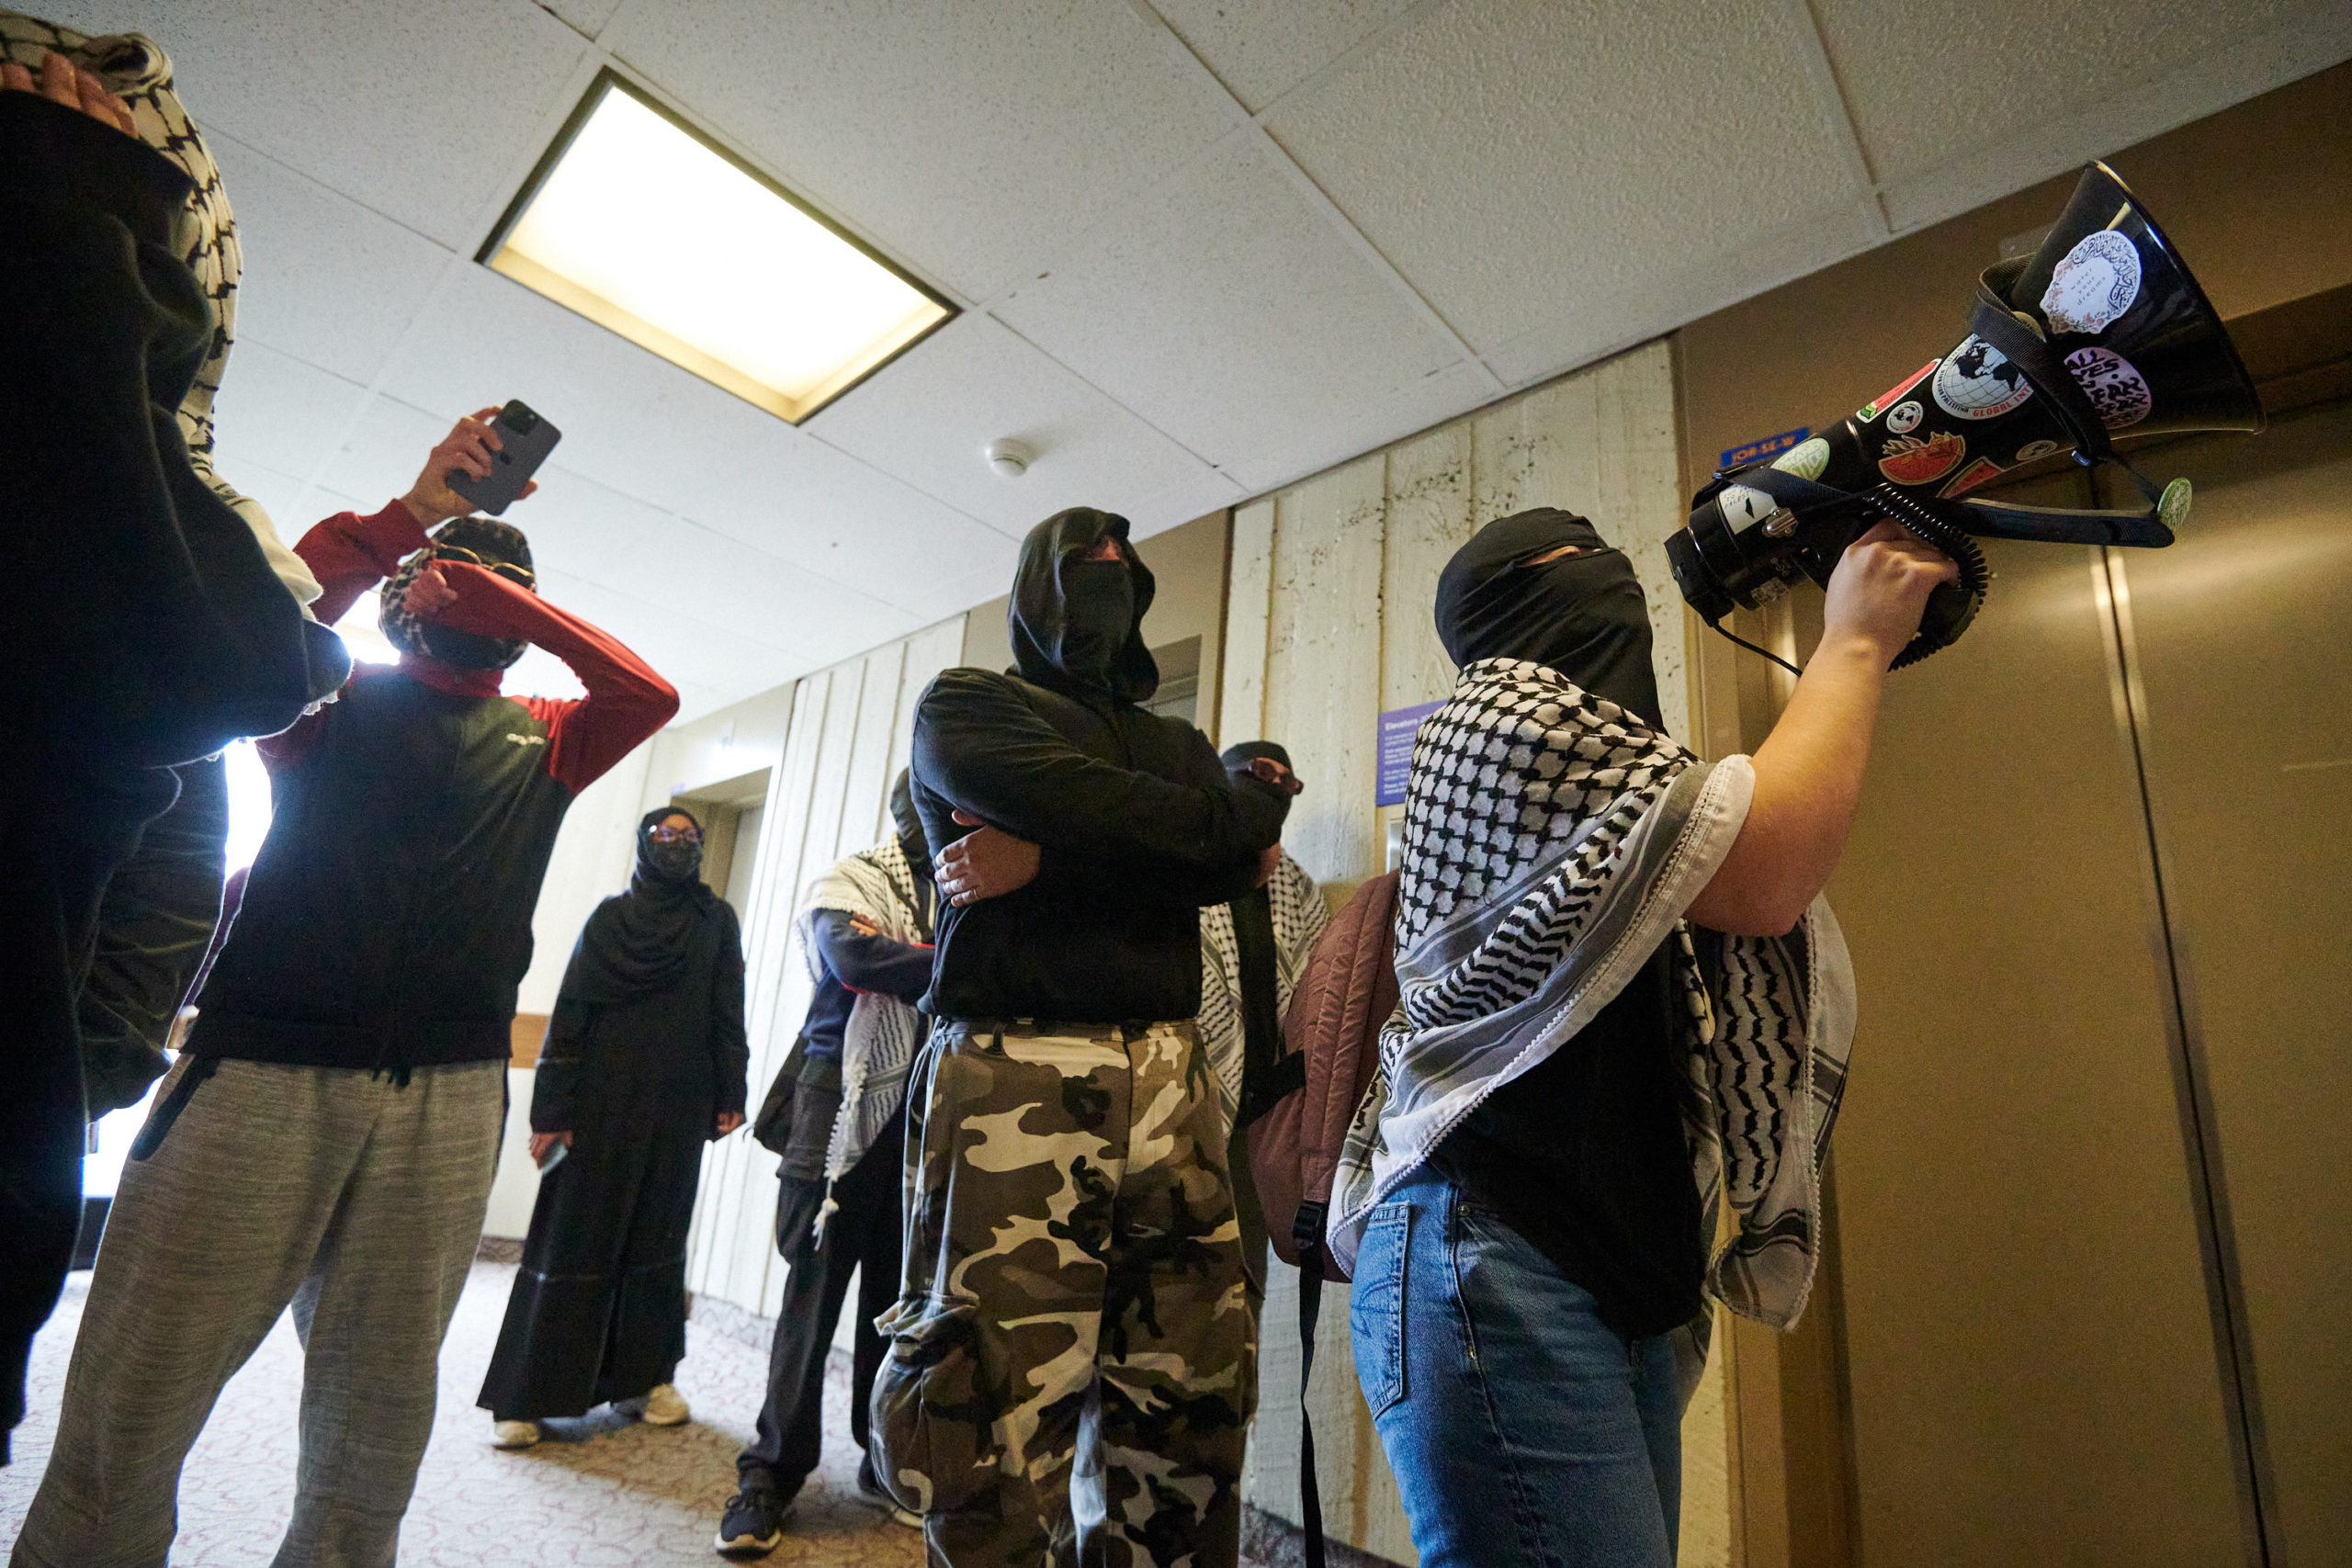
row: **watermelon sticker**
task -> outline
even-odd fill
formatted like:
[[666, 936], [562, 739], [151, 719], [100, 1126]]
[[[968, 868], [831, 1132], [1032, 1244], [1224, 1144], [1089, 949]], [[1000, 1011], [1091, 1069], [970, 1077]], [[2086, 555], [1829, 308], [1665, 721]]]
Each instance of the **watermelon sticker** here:
[[1941, 478], [1958, 464], [1965, 450], [1964, 439], [1950, 431], [1939, 431], [1924, 439], [1909, 435], [1896, 436], [1886, 443], [1877, 465], [1889, 480], [1904, 486], [1923, 486]]
[[1936, 403], [1954, 417], [1973, 421], [1992, 419], [2011, 412], [2030, 399], [2034, 392], [2021, 367], [1984, 340], [1972, 334], [1937, 370], [1931, 388]]
[[2104, 347], [2086, 346], [2067, 355], [2064, 363], [2108, 429], [2120, 429], [2143, 422], [2153, 410], [2153, 395], [2146, 382], [2132, 363]]
[[1867, 422], [1876, 417], [1880, 411], [1902, 397], [1937, 367], [1939, 361], [1932, 359], [1901, 383], [1863, 406], [1855, 415], [1857, 421]]
[[2130, 237], [2111, 230], [2101, 230], [2081, 239], [2056, 266], [2040, 304], [2052, 333], [2090, 333], [2100, 332], [2126, 312], [2139, 293], [2142, 280], [2142, 260]]
[[2000, 474], [2001, 467], [1991, 458], [1980, 457], [1969, 464], [1938, 493], [1942, 498], [1955, 497], [1989, 481]]

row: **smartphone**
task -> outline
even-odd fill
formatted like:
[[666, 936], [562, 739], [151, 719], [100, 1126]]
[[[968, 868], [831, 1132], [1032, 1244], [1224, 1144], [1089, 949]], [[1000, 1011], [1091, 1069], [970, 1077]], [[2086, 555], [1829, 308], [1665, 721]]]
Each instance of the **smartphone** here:
[[509, 400], [492, 423], [502, 446], [492, 454], [492, 472], [486, 478], [479, 479], [454, 469], [446, 476], [450, 489], [481, 511], [497, 516], [516, 499], [561, 436], [559, 428], [520, 400]]
[[543, 1176], [552, 1172], [569, 1156], [571, 1145], [560, 1142], [549, 1145], [546, 1156], [538, 1165], [539, 1173]]

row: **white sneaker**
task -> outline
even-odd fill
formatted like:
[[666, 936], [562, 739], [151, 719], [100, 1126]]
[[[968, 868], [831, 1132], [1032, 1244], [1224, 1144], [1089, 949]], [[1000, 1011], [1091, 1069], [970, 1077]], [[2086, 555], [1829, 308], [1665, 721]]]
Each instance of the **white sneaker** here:
[[541, 1439], [541, 1433], [536, 1423], [524, 1420], [500, 1420], [493, 1423], [492, 1447], [503, 1450], [517, 1450], [534, 1446]]
[[654, 1387], [644, 1397], [639, 1409], [639, 1418], [648, 1424], [662, 1427], [671, 1427], [686, 1423], [690, 1419], [691, 1412], [688, 1404], [673, 1385], [665, 1383]]

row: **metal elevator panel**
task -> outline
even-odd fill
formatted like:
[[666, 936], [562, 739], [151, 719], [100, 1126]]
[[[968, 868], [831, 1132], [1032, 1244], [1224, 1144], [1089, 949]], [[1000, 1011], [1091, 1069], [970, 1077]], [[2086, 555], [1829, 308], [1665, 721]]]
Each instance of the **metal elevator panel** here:
[[[1855, 954], [1860, 1022], [1835, 1153], [1857, 1560], [1871, 1568], [2081, 1563], [2205, 1568], [2249, 1561], [2232, 1427], [2211, 1326], [2198, 1179], [2183, 1151], [2172, 1044], [2173, 991], [2148, 936], [2147, 820], [2137, 770], [2111, 702], [2114, 621], [2092, 550], [1991, 542], [1985, 551], [1998, 577], [1986, 607], [1962, 642], [1890, 680], [1860, 815], [1830, 896]], [[2088, 499], [2071, 482], [2018, 500], [2079, 506]]]
[[2197, 502], [2178, 544], [2162, 552], [2115, 552], [2110, 563], [2131, 670], [2167, 924], [2180, 967], [2183, 1014], [2209, 1098], [2207, 1163], [2235, 1244], [2228, 1307], [2238, 1359], [2250, 1373], [2247, 1412], [2269, 1562], [2277, 1568], [2352, 1562], [2352, 1191], [2341, 1174], [2352, 1118], [2352, 405], [2337, 402], [2294, 412], [2258, 439], [2206, 438], [2150, 453], [2149, 471], [2193, 479]]

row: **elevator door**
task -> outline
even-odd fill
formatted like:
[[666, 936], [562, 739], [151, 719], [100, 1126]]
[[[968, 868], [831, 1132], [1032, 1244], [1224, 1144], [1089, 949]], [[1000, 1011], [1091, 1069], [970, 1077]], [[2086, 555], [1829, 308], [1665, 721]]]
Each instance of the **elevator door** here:
[[2276, 1568], [2352, 1562], [2352, 1207], [2342, 1155], [2352, 1128], [2352, 405], [2337, 402], [2290, 415], [2256, 441], [2210, 438], [2163, 452], [2162, 472], [2188, 474], [2199, 487], [2192, 519], [2171, 549], [2116, 555], [2119, 610], [2139, 687], [2138, 725], [2191, 1047], [2200, 1052], [2210, 1094], [2208, 1161], [2233, 1236], [2237, 1269], [2228, 1305], [2241, 1360], [2252, 1367], [2247, 1410], [2268, 1561]]
[[[1856, 1557], [1867, 1568], [2004, 1568], [2065, 1564], [2211, 1568], [2245, 1561], [2231, 1436], [2199, 1242], [2198, 1180], [2184, 1151], [2170, 1024], [2171, 991], [2151, 936], [2146, 817], [2112, 698], [2112, 619], [2090, 549], [1992, 543], [1986, 552], [1997, 575], [1987, 604], [1962, 642], [1889, 681], [1862, 810], [1830, 895], [1853, 953], [1860, 1014], [1834, 1156]], [[2079, 487], [2015, 499], [2085, 505]]]

